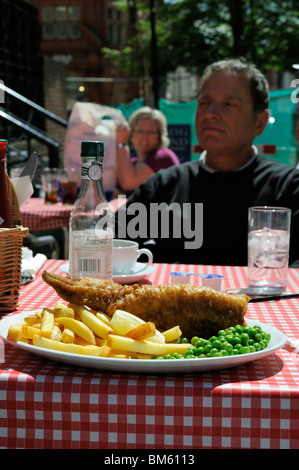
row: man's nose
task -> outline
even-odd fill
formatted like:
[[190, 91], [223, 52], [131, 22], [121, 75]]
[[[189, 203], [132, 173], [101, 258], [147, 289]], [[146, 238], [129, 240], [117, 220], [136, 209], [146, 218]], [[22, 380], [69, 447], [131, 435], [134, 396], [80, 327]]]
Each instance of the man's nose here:
[[221, 107], [219, 103], [216, 101], [211, 101], [207, 106], [205, 110], [205, 115], [215, 116], [219, 116], [221, 111]]

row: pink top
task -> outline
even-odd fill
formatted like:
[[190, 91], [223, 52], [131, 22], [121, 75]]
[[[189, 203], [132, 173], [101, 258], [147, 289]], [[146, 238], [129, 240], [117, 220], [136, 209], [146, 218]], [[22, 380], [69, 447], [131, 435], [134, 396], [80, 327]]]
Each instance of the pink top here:
[[[162, 169], [166, 169], [174, 165], [179, 165], [180, 162], [177, 156], [171, 149], [167, 148], [161, 148], [148, 155], [143, 162], [151, 168], [155, 173]], [[131, 162], [135, 165], [138, 160], [138, 157], [132, 157]], [[134, 190], [125, 191], [127, 196], [133, 193]], [[120, 188], [119, 181], [116, 187]]]
[[177, 156], [171, 149], [167, 148], [160, 148], [155, 152], [148, 155], [144, 161], [145, 165], [146, 164], [155, 172], [159, 171], [160, 169], [164, 169], [174, 165], [176, 165], [180, 164], [180, 162]]

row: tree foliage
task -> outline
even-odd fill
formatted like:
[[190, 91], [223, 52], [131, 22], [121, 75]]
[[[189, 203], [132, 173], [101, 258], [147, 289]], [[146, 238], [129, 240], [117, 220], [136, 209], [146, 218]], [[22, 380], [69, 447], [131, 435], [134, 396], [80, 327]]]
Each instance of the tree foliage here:
[[[209, 63], [222, 58], [242, 56], [253, 62], [264, 71], [272, 69], [280, 71], [290, 70], [293, 63], [298, 62], [299, 5], [297, 1], [291, 0], [207, 0], [203, 1], [193, 0], [183, 0], [170, 4], [164, 4], [159, 20], [164, 24], [163, 18], [168, 19], [165, 23], [164, 32], [159, 38], [159, 55], [162, 69], [176, 68], [177, 64], [200, 71]], [[168, 51], [168, 55], [162, 51]]]
[[[244, 57], [253, 62], [264, 71], [272, 70], [283, 71], [292, 70], [292, 64], [298, 62], [299, 22], [299, 0], [155, 0], [155, 24], [157, 40], [158, 60], [158, 70], [161, 77], [181, 66], [200, 73], [207, 64], [226, 57]], [[128, 74], [146, 75], [151, 73], [151, 45], [150, 0], [119, 0], [113, 4], [128, 12], [132, 30], [133, 36], [124, 49], [117, 54], [117, 61], [121, 60], [126, 68]]]

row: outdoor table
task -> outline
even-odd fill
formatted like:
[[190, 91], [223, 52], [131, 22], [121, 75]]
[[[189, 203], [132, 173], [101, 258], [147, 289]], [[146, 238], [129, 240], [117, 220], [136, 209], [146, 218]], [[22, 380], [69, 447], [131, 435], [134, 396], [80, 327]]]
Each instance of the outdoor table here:
[[[34, 198], [32, 197], [23, 204], [21, 205], [20, 210], [22, 218], [22, 223], [24, 227], [28, 227], [30, 232], [36, 232], [45, 231], [62, 228], [68, 229], [69, 219], [73, 205], [65, 205], [60, 202], [53, 204], [46, 204], [44, 198]], [[126, 202], [126, 199], [114, 199], [108, 202], [113, 211], [116, 211], [118, 207]]]
[[[30, 232], [41, 232], [62, 229], [64, 238], [64, 255], [67, 259], [68, 255], [69, 225], [69, 221], [70, 215], [73, 205], [64, 205], [61, 201], [53, 204], [46, 204], [44, 198], [30, 198], [25, 203], [20, 206], [20, 210], [22, 218], [22, 224], [24, 227], [28, 227]], [[109, 201], [110, 207], [114, 213], [120, 206], [126, 202], [126, 198], [116, 198]]]
[[53, 204], [46, 204], [44, 198], [34, 198], [32, 197], [20, 206], [20, 210], [22, 218], [22, 223], [24, 227], [28, 227], [30, 232], [36, 232], [52, 230], [62, 228], [68, 228], [70, 214], [73, 206], [71, 205], [64, 205], [60, 202]]
[[[113, 372], [78, 367], [51, 361], [5, 343], [3, 362], [0, 367], [0, 448], [63, 449], [163, 449], [189, 449], [188, 454], [192, 454], [192, 449], [299, 449], [299, 356], [291, 346], [287, 345], [265, 357], [243, 366], [199, 373], [165, 374], [156, 374]], [[274, 326], [290, 338], [295, 339], [299, 337], [299, 298], [248, 304], [247, 318]], [[141, 282], [164, 284], [169, 282], [169, 272], [176, 270], [220, 274], [224, 275], [222, 288], [246, 287], [246, 267], [233, 267], [154, 264], [156, 269]], [[42, 281], [40, 272], [32, 282], [21, 287], [18, 311], [10, 314], [53, 306], [58, 299], [56, 292]], [[299, 291], [299, 269], [289, 269], [288, 292]], [[66, 275], [59, 269], [65, 260], [48, 260], [44, 266], [50, 272]], [[193, 277], [190, 282], [198, 283], [198, 278]]]

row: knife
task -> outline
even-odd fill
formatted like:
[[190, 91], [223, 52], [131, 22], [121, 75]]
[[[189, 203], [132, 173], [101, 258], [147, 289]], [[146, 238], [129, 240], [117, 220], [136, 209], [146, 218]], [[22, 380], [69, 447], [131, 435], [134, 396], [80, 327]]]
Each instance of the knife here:
[[269, 301], [273, 301], [287, 299], [299, 297], [299, 293], [288, 293], [290, 294], [271, 295], [266, 296], [268, 295], [254, 297], [250, 298], [249, 302], [256, 302]]
[[32, 181], [36, 172], [37, 167], [38, 163], [38, 155], [36, 151], [35, 152], [34, 150], [29, 159], [26, 163], [20, 175], [20, 177], [29, 176], [32, 183]]

